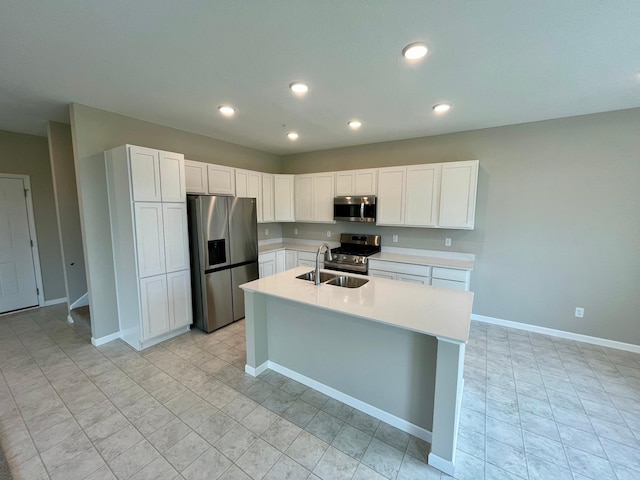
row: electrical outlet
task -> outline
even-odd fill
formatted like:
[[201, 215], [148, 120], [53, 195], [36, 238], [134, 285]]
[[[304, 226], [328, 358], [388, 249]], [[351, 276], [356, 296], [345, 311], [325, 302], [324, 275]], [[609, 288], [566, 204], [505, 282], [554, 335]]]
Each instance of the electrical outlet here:
[[294, 228], [294, 235], [298, 235], [298, 228]]
[[392, 240], [395, 243], [399, 242], [398, 241], [398, 235], [393, 235]]
[[446, 247], [450, 247], [452, 243], [452, 239], [448, 237], [446, 238], [445, 239], [445, 245]]
[[327, 230], [326, 233], [327, 238], [330, 238], [331, 236], [331, 231], [329, 230]]
[[265, 236], [268, 236], [269, 234], [269, 230], [267, 227], [265, 230]]
[[575, 317], [579, 318], [583, 318], [584, 316], [584, 308], [582, 307], [576, 307], [575, 312]]

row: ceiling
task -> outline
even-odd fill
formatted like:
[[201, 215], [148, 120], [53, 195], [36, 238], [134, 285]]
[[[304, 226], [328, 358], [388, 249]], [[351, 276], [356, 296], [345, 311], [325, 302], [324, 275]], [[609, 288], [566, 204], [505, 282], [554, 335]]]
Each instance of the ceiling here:
[[[636, 0], [489, 0], [485, 1], [461, 0], [218, 0], [212, 1], [128, 0], [3, 0], [0, 15], [0, 129], [44, 135], [47, 121], [68, 121], [68, 103], [75, 102], [278, 154], [286, 154], [557, 118], [640, 106], [640, 2]], [[402, 47], [414, 41], [425, 41], [431, 49], [424, 61], [409, 63], [401, 55]], [[295, 97], [287, 87], [294, 80], [305, 80], [311, 88], [304, 97]], [[226, 102], [238, 108], [233, 118], [222, 117], [215, 108]], [[452, 104], [450, 112], [437, 116], [430, 107], [443, 100]], [[355, 117], [364, 123], [360, 131], [349, 130], [346, 122]], [[301, 138], [291, 142], [284, 133], [296, 129]]]

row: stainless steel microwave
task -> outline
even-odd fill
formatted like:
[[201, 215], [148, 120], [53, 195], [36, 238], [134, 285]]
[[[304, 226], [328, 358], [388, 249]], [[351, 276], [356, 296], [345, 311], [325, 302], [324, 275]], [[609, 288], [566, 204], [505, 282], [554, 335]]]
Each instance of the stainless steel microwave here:
[[334, 198], [334, 220], [339, 221], [362, 222], [376, 222], [376, 196], [368, 195], [370, 196], [338, 196]]

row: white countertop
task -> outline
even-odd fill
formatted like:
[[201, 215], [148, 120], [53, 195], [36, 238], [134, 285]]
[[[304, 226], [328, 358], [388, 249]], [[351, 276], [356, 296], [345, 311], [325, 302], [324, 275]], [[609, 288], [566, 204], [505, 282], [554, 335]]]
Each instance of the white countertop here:
[[[370, 280], [365, 285], [353, 289], [323, 284], [316, 286], [313, 282], [297, 279], [296, 276], [308, 272], [310, 267], [299, 267], [277, 274], [241, 285], [243, 290], [262, 294], [327, 310], [355, 316], [425, 334], [466, 343], [469, 335], [470, 319], [473, 301], [473, 293], [371, 277], [361, 277]], [[333, 274], [338, 272], [326, 271]]]

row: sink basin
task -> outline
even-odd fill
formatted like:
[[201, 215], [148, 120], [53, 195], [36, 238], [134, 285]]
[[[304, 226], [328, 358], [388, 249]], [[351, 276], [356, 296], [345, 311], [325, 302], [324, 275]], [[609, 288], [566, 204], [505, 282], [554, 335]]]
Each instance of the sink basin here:
[[[315, 271], [310, 271], [304, 274], [300, 275], [299, 274], [296, 278], [303, 280], [311, 281], [315, 281]], [[324, 272], [320, 272], [320, 283], [323, 283], [328, 281], [329, 280], [336, 278], [336, 275]]]
[[357, 288], [362, 286], [370, 280], [361, 278], [348, 276], [344, 276], [340, 275], [342, 276], [337, 276], [327, 282], [327, 285], [333, 285], [346, 288]]

